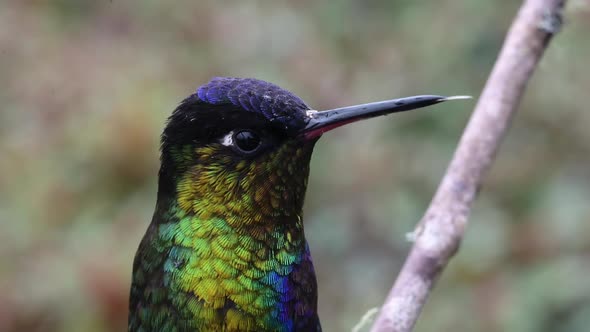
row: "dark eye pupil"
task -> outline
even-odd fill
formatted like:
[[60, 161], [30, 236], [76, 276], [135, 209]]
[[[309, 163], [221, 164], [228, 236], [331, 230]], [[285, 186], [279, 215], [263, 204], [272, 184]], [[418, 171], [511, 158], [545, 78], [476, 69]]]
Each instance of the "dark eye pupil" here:
[[255, 132], [247, 130], [238, 131], [234, 136], [235, 143], [237, 147], [244, 151], [249, 152], [253, 151], [253, 150], [257, 149], [261, 142], [260, 138]]

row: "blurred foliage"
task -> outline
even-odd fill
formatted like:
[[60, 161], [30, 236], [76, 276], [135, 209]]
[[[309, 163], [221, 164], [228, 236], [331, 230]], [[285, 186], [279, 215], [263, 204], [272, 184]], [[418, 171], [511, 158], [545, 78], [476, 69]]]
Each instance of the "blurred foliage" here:
[[[148, 1], [10, 0], [0, 2], [0, 219], [0, 331], [112, 331], [125, 329], [132, 258], [154, 210], [158, 161], [158, 138], [165, 120], [177, 103], [212, 76], [258, 77], [290, 89], [318, 109], [421, 93], [478, 95], [518, 6], [518, 1], [395, 1], [379, 0], [357, 1]], [[587, 94], [590, 87], [590, 2], [572, 0], [564, 15], [567, 22], [542, 61], [474, 209], [470, 228], [461, 250], [439, 282], [417, 327], [416, 331], [587, 331], [590, 323], [590, 138]], [[445, 169], [474, 102], [454, 102], [431, 109], [348, 126], [326, 135], [316, 147], [306, 205], [306, 225], [319, 279], [321, 317], [326, 331], [348, 331], [368, 310], [381, 304], [409, 248], [405, 236], [422, 215]]]

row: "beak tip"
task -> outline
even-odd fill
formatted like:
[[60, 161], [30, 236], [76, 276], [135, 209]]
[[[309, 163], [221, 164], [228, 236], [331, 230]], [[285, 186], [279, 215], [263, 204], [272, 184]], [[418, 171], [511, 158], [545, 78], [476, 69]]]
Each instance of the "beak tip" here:
[[459, 95], [457, 96], [453, 96], [445, 97], [441, 98], [441, 102], [455, 100], [462, 100], [473, 99], [473, 97], [472, 96], [464, 95]]

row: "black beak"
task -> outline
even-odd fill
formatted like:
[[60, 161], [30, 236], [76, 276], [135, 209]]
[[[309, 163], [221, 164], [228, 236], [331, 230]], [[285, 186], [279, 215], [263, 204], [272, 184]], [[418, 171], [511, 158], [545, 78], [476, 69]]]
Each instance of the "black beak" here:
[[351, 106], [322, 111], [307, 111], [308, 118], [306, 126], [300, 131], [300, 135], [306, 139], [312, 139], [318, 137], [325, 132], [352, 122], [398, 112], [407, 111], [424, 107], [451, 100], [464, 99], [472, 98], [468, 96], [457, 96], [449, 97], [434, 95], [421, 95], [371, 103]]

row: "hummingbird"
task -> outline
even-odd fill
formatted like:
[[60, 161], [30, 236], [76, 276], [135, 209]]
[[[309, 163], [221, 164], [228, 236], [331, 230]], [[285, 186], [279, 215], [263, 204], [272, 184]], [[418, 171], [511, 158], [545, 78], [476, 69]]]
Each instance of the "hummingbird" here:
[[250, 78], [215, 77], [181, 102], [169, 117], [161, 138], [161, 154], [156, 207], [153, 217], [134, 258], [129, 307], [128, 331], [322, 331], [317, 311], [317, 283], [309, 247], [305, 238], [302, 211], [314, 145], [323, 133], [352, 122], [392, 113], [406, 111], [460, 98], [431, 95], [416, 96], [320, 111], [312, 110], [302, 99], [272, 83]]

